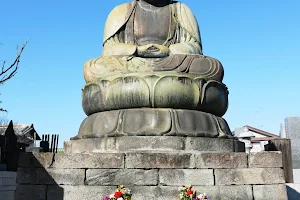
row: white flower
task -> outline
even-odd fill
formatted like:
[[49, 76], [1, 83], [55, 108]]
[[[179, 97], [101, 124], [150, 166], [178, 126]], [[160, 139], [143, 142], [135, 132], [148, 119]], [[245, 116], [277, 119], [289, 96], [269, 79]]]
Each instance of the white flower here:
[[125, 200], [121, 197], [116, 200]]
[[124, 188], [121, 190], [123, 194], [131, 194], [131, 190], [128, 188]]

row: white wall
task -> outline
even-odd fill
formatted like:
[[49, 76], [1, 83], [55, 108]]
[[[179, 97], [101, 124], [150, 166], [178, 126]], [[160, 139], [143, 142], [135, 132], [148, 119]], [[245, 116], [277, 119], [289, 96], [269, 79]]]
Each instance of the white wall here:
[[258, 152], [265, 151], [265, 149], [264, 145], [268, 144], [268, 141], [260, 141], [262, 142], [257, 143], [259, 142], [253, 143], [252, 142], [253, 145], [253, 149], [252, 147], [251, 152]]

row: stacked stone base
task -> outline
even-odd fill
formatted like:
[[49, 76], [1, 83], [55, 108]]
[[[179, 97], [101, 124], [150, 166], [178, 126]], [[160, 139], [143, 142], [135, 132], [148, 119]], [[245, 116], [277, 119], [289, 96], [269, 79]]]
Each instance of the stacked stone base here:
[[176, 152], [168, 151], [135, 150], [131, 151], [88, 153], [59, 153], [54, 156], [50, 153], [25, 154], [21, 155], [17, 179], [18, 184], [15, 196], [17, 200], [98, 200], [113, 192], [118, 185], [123, 184], [129, 187], [132, 191], [134, 200], [179, 200], [179, 187], [191, 183], [198, 192], [206, 192], [215, 200], [237, 199], [246, 200], [287, 200], [284, 176], [282, 168], [281, 152], [269, 152], [248, 154], [236, 152], [222, 152], [180, 151]]
[[14, 200], [14, 195], [16, 188], [16, 178], [17, 174], [16, 172], [4, 171], [0, 171], [0, 200]]

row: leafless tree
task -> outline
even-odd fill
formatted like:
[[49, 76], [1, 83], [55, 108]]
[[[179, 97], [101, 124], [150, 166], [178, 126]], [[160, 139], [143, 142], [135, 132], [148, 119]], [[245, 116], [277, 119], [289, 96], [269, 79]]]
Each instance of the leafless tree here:
[[[16, 74], [19, 67], [19, 64], [21, 56], [27, 44], [30, 40], [29, 38], [23, 45], [19, 51], [19, 49], [17, 46], [17, 55], [15, 59], [10, 65], [6, 66], [6, 61], [3, 61], [2, 66], [2, 68], [0, 72], [0, 85], [2, 85], [7, 81], [14, 77]], [[8, 111], [0, 107], [0, 112], [6, 112]], [[0, 103], [2, 103], [1, 100]]]
[[10, 121], [5, 117], [1, 117], [0, 120], [0, 126], [7, 126], [8, 125]]

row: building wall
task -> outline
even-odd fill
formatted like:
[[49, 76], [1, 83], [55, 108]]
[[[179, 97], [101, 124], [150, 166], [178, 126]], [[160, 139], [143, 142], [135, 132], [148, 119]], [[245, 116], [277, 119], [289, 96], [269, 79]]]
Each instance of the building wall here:
[[[245, 127], [240, 127], [235, 129], [235, 136], [239, 137], [241, 133], [246, 132], [250, 133], [255, 138], [267, 138], [269, 137], [256, 132], [250, 130]], [[265, 151], [265, 149], [264, 145], [268, 144], [268, 141], [254, 141], [256, 142], [251, 142], [253, 147], [252, 148], [250, 152], [258, 152]], [[241, 137], [240, 139], [242, 139]]]
[[287, 138], [285, 124], [285, 122], [282, 122], [280, 125], [280, 134], [279, 132], [280, 138]]
[[263, 141], [259, 142], [252, 143], [253, 145], [253, 149], [252, 147], [251, 152], [258, 152], [265, 151], [265, 149], [264, 145], [268, 144], [268, 141]]
[[300, 117], [289, 117], [284, 120], [284, 125], [281, 131], [281, 134], [279, 135], [285, 136], [286, 134], [286, 138], [291, 139], [292, 154], [293, 166], [294, 169], [300, 169]]

